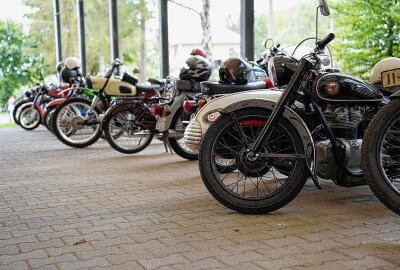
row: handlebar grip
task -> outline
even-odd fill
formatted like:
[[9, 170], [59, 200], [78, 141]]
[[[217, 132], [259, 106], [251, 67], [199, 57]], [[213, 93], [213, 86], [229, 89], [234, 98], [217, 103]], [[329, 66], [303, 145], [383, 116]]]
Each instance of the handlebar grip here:
[[328, 44], [335, 39], [335, 35], [332, 33], [331, 33], [327, 35], [324, 39], [317, 42], [317, 47], [321, 50], [323, 50], [327, 44]]

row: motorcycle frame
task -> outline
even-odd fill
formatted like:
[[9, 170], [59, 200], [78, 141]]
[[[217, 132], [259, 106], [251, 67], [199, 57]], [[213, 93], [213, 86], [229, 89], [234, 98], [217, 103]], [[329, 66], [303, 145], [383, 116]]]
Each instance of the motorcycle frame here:
[[[300, 62], [299, 68], [292, 78], [273, 110], [269, 118], [269, 123], [263, 127], [259, 134], [252, 145], [246, 145], [251, 152], [257, 153], [263, 141], [267, 140], [272, 133], [279, 118], [288, 107], [291, 96], [301, 87], [305, 94], [305, 96], [311, 103], [316, 112], [318, 117], [327, 133], [329, 139], [332, 145], [335, 160], [343, 171], [348, 175], [353, 176], [362, 176], [363, 172], [352, 172], [343, 164], [339, 156], [338, 147], [335, 137], [325, 118], [319, 105], [312, 98], [309, 87], [306, 85], [301, 85], [299, 84], [306, 81], [307, 71], [311, 69], [311, 64], [307, 59], [302, 59]], [[286, 157], [299, 158], [305, 158], [308, 165], [311, 161], [309, 155], [302, 155], [290, 154]], [[318, 181], [313, 171], [308, 167], [314, 182], [319, 186]], [[238, 126], [239, 134], [243, 140], [244, 136], [241, 132], [240, 126], [236, 122], [236, 126]], [[234, 113], [230, 113], [233, 120], [237, 122]], [[275, 156], [272, 154], [265, 156], [270, 157]], [[306, 143], [302, 137], [302, 144]], [[306, 126], [308, 130], [310, 129]]]

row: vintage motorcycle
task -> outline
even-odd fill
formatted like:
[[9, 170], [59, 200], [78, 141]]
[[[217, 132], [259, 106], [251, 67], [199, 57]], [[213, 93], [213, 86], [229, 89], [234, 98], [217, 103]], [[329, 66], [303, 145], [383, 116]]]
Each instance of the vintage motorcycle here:
[[400, 59], [396, 58], [387, 58], [375, 65], [370, 80], [388, 92], [394, 93], [390, 97], [391, 101], [377, 113], [371, 121], [367, 129], [364, 137], [361, 155], [362, 159], [362, 167], [364, 171], [366, 180], [373, 192], [384, 205], [394, 212], [400, 215]]
[[38, 127], [41, 123], [45, 125], [47, 124], [44, 120], [46, 109], [50, 103], [55, 105], [54, 101], [62, 97], [63, 95], [63, 88], [53, 85], [48, 86], [43, 83], [37, 85], [34, 93], [33, 100], [22, 104], [17, 108], [15, 119], [23, 129], [32, 130]]
[[[70, 98], [58, 106], [54, 112], [52, 122], [53, 129], [54, 133], [60, 141], [69, 146], [79, 148], [86, 147], [96, 142], [102, 134], [102, 119], [106, 110], [115, 102], [120, 98], [126, 97], [146, 100], [155, 95], [155, 90], [162, 88], [159, 84], [147, 85], [143, 85], [137, 84], [138, 80], [127, 73], [124, 73], [120, 76], [113, 76], [115, 72], [123, 63], [116, 57], [105, 76], [97, 76], [87, 75], [85, 82], [87, 88], [98, 90], [90, 102], [87, 98], [79, 97]], [[79, 73], [79, 61], [75, 58], [67, 58], [65, 62], [65, 69], [72, 74], [69, 75], [73, 78], [75, 73]], [[162, 81], [156, 81], [162, 85]]]
[[[321, 69], [321, 59], [319, 55], [334, 38], [334, 34], [330, 34], [323, 39], [317, 42], [314, 51], [299, 60], [297, 69], [284, 90], [269, 93], [270, 99], [258, 98], [248, 93], [247, 99], [226, 103], [226, 107], [219, 111], [221, 115], [209, 127], [200, 146], [199, 159], [200, 172], [204, 183], [211, 194], [223, 205], [238, 212], [258, 214], [274, 211], [284, 206], [296, 197], [303, 187], [309, 176], [317, 187], [321, 188], [317, 176], [334, 181], [339, 186], [351, 187], [365, 184], [360, 162], [362, 138], [369, 121], [382, 105], [384, 97], [378, 89], [359, 79], [337, 72], [326, 72]], [[326, 16], [330, 13], [326, 0], [320, 0], [319, 8], [322, 15]], [[275, 80], [277, 67], [272, 63], [269, 67]], [[303, 106], [295, 106], [296, 101]], [[219, 100], [232, 98], [228, 96]]]
[[115, 150], [127, 154], [132, 154], [143, 150], [149, 145], [154, 135], [158, 136], [164, 142], [167, 147], [170, 146], [175, 153], [186, 159], [191, 160], [197, 159], [197, 153], [193, 153], [183, 142], [182, 138], [185, 127], [190, 115], [184, 114], [183, 105], [186, 100], [192, 100], [195, 94], [200, 92], [200, 81], [205, 81], [210, 78], [212, 71], [212, 64], [202, 54], [194, 54], [186, 60], [187, 67], [184, 67], [180, 70], [179, 79], [175, 80], [172, 76], [167, 78], [165, 88], [163, 92], [158, 92], [149, 104], [140, 100], [128, 100], [117, 104], [108, 110], [104, 118], [104, 131], [108, 142]]

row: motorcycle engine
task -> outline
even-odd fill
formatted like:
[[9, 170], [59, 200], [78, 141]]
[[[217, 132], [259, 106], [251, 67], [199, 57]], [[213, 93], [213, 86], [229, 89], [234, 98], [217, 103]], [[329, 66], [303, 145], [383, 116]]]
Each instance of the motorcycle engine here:
[[[360, 106], [347, 106], [329, 105], [324, 112], [325, 118], [335, 137], [341, 162], [352, 171], [357, 172], [362, 171], [361, 166], [361, 153], [362, 139], [357, 138], [358, 127], [361, 121], [363, 120], [366, 109]], [[346, 187], [363, 185], [366, 183], [363, 177], [353, 177], [345, 174], [337, 163], [335, 157], [330, 139], [324, 139], [315, 143], [316, 157], [316, 174], [323, 179], [332, 179], [337, 185]]]

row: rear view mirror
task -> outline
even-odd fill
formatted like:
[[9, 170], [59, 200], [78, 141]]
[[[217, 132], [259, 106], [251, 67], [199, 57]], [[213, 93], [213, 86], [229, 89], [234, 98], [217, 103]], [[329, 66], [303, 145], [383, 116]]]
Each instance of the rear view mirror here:
[[320, 6], [319, 4], [321, 14], [324, 16], [328, 16], [330, 15], [330, 11], [327, 3], [326, 0], [319, 0], [319, 2]]
[[273, 39], [269, 38], [270, 39], [266, 39], [264, 43], [264, 47], [267, 49], [271, 49], [274, 45], [274, 43]]

